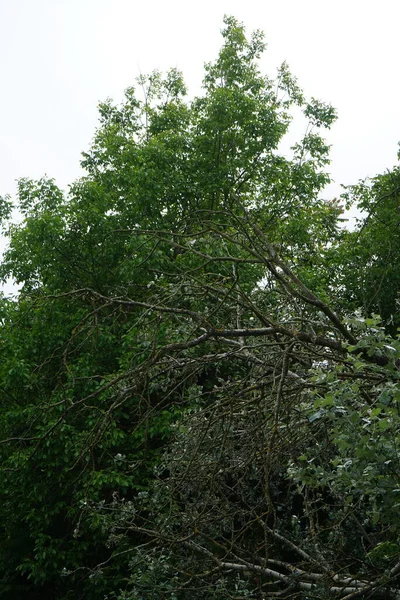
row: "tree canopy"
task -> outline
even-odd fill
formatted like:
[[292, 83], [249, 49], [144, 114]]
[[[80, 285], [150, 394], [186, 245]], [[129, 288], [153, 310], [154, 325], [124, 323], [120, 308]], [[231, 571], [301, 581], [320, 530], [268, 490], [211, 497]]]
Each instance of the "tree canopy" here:
[[[329, 178], [329, 148], [322, 134], [337, 118], [332, 106], [305, 95], [284, 63], [274, 79], [261, 75], [259, 60], [266, 46], [261, 31], [247, 37], [243, 25], [230, 16], [224, 19], [222, 48], [215, 61], [206, 65], [202, 95], [190, 100], [180, 71], [141, 76], [119, 106], [108, 100], [99, 105], [100, 120], [89, 151], [83, 154], [84, 176], [63, 193], [52, 179], [18, 181], [19, 224], [12, 223], [10, 199], [2, 198], [1, 213], [9, 242], [0, 270], [3, 281], [11, 276], [20, 287], [16, 298], [1, 300], [0, 443], [0, 598], [155, 600], [217, 599], [400, 598], [399, 444], [400, 440], [400, 343], [397, 338], [399, 168], [348, 188], [340, 201], [322, 197]], [[284, 154], [281, 143], [289, 129], [294, 106], [308, 123], [303, 138]], [[344, 203], [354, 203], [363, 211], [353, 232], [342, 228]]]

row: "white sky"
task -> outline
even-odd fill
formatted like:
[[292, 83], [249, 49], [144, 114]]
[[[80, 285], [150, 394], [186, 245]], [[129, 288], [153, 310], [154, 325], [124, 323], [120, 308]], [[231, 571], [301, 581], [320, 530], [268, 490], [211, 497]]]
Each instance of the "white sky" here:
[[2, 89], [0, 96], [0, 195], [15, 192], [15, 180], [21, 177], [39, 178], [47, 173], [63, 188], [80, 175], [80, 153], [88, 147], [97, 122], [97, 103], [107, 97], [121, 99], [123, 90], [134, 82], [136, 75], [156, 69], [181, 68], [192, 93], [198, 91], [202, 80], [204, 62], [215, 58], [221, 43], [220, 31], [224, 12], [233, 15], [245, 23], [248, 32], [258, 27], [265, 31], [268, 48], [262, 63], [263, 71], [273, 76], [278, 65], [285, 59], [307, 94], [332, 103], [338, 110], [339, 118], [328, 138], [333, 147], [331, 171], [336, 183], [326, 195], [339, 194], [339, 183], [354, 183], [360, 178], [377, 174], [397, 163], [397, 144], [400, 139], [400, 108], [399, 45], [400, 0], [243, 0], [164, 1], [106, 0], [0, 0], [0, 78]]

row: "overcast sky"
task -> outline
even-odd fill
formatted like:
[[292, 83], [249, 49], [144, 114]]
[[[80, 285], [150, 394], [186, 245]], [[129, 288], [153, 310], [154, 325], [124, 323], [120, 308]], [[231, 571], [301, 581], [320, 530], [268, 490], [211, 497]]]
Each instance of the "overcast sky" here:
[[256, 0], [149, 1], [121, 0], [0, 0], [1, 93], [0, 98], [0, 195], [15, 192], [15, 180], [21, 177], [39, 178], [45, 174], [52, 176], [63, 189], [80, 174], [80, 152], [88, 148], [97, 122], [97, 103], [109, 96], [119, 101], [125, 88], [131, 85], [138, 74], [173, 67], [181, 68], [191, 91], [198, 92], [201, 83], [204, 62], [215, 58], [221, 43], [220, 31], [224, 13], [232, 14], [245, 23], [248, 31], [259, 28], [265, 31], [268, 47], [262, 62], [263, 71], [273, 76], [278, 65], [285, 59], [307, 94], [332, 103], [338, 110], [339, 119], [328, 138], [332, 146], [332, 174], [337, 184], [326, 193], [332, 195], [338, 193], [340, 183], [354, 183], [360, 178], [382, 172], [397, 163], [397, 144], [400, 139], [400, 107], [399, 44], [400, 0]]

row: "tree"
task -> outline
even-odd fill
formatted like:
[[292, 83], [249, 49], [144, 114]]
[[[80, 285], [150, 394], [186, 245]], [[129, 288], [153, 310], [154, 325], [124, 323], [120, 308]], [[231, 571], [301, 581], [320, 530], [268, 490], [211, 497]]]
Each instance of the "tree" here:
[[344, 253], [343, 264], [348, 266], [341, 275], [346, 282], [346, 301], [356, 307], [361, 307], [366, 314], [376, 313], [381, 315], [390, 331], [395, 334], [399, 324], [398, 293], [400, 278], [398, 267], [399, 246], [399, 215], [400, 173], [398, 165], [391, 170], [370, 180], [364, 180], [346, 190], [345, 198], [349, 204], [357, 206], [361, 213], [354, 231], [348, 234], [342, 252]]
[[[1, 467], [2, 471], [0, 564], [4, 598], [20, 597], [89, 598], [204, 598], [325, 597], [335, 594], [348, 598], [398, 594], [398, 531], [393, 503], [396, 497], [398, 341], [386, 338], [377, 318], [354, 315], [336, 273], [343, 272], [344, 234], [339, 227], [340, 207], [319, 197], [327, 181], [328, 149], [319, 131], [335, 121], [334, 109], [314, 99], [307, 101], [285, 64], [280, 68], [276, 82], [262, 76], [257, 65], [265, 44], [259, 31], [248, 40], [241, 23], [226, 17], [221, 50], [215, 62], [205, 66], [204, 95], [187, 103], [183, 78], [176, 70], [139, 79], [143, 100], [132, 87], [119, 108], [110, 101], [100, 104], [100, 124], [89, 152], [82, 158], [87, 174], [64, 195], [51, 180], [20, 180], [18, 198], [24, 221], [9, 228], [10, 243], [1, 268], [2, 277], [12, 276], [22, 286], [17, 301], [3, 301], [1, 383]], [[279, 145], [288, 128], [292, 105], [300, 106], [310, 125], [290, 159], [280, 154]]]

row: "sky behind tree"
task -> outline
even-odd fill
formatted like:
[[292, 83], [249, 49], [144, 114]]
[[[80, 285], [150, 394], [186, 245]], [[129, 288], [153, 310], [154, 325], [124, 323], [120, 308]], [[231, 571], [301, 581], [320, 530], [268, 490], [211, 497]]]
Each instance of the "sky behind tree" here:
[[0, 97], [1, 136], [0, 141], [0, 194], [15, 193], [15, 180], [21, 177], [38, 178], [46, 174], [64, 188], [81, 174], [79, 164], [81, 152], [88, 148], [97, 123], [97, 103], [108, 97], [118, 100], [139, 74], [176, 67], [182, 70], [192, 95], [200, 92], [204, 62], [214, 59], [221, 44], [220, 32], [224, 13], [231, 14], [245, 23], [248, 33], [258, 27], [265, 32], [268, 47], [262, 61], [262, 70], [273, 77], [279, 64], [285, 59], [307, 94], [331, 103], [337, 108], [339, 119], [327, 137], [332, 149], [331, 173], [336, 183], [326, 191], [327, 198], [340, 193], [339, 183], [350, 184], [365, 176], [372, 176], [396, 164], [397, 144], [400, 139], [398, 56], [398, 24], [400, 20], [400, 3], [396, 0], [383, 0], [379, 3], [363, 0], [286, 0], [261, 2], [253, 0], [203, 0], [202, 4], [178, 0], [145, 2], [123, 0], [0, 0], [0, 33], [2, 93]]

